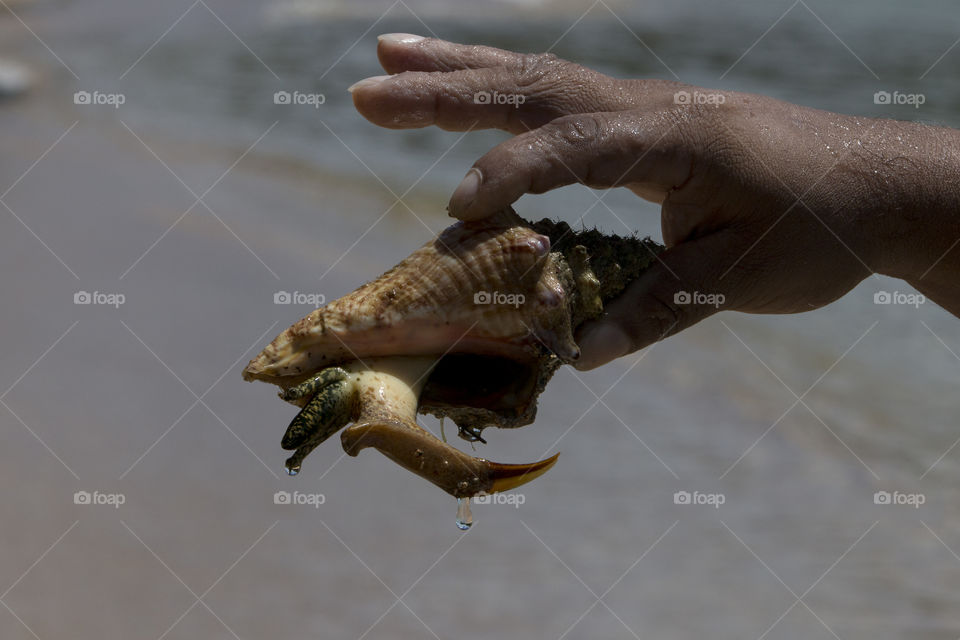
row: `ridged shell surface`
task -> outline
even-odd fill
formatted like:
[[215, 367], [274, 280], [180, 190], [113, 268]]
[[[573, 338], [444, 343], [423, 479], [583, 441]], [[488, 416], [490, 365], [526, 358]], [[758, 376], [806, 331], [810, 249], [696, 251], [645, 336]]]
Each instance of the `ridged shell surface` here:
[[569, 361], [579, 355], [572, 336], [568, 271], [561, 255], [551, 251], [550, 239], [532, 229], [510, 209], [480, 222], [455, 224], [377, 279], [309, 314], [278, 336], [245, 369], [243, 378], [285, 384], [286, 380], [297, 380], [328, 366], [362, 358], [386, 355], [439, 355], [458, 352], [529, 359], [539, 357], [545, 350]]

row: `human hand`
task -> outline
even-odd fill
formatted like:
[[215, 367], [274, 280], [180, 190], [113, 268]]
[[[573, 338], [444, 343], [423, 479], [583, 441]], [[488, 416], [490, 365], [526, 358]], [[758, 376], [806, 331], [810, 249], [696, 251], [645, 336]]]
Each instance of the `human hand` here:
[[[465, 220], [483, 217], [509, 205], [525, 193], [540, 193], [575, 182], [599, 189], [622, 186], [660, 205], [665, 250], [654, 265], [606, 308], [604, 318], [580, 327], [581, 369], [590, 369], [684, 329], [722, 309], [758, 313], [792, 313], [815, 309], [837, 299], [873, 272], [903, 277], [955, 313], [960, 309], [957, 287], [960, 255], [943, 260], [960, 231], [957, 182], [960, 144], [956, 131], [893, 121], [852, 117], [794, 105], [763, 96], [709, 90], [661, 80], [619, 80], [549, 55], [519, 53], [392, 33], [379, 39], [378, 56], [389, 75], [366, 79], [351, 87], [355, 106], [368, 120], [391, 129], [436, 126], [450, 130], [497, 128], [516, 134], [481, 157], [456, 189], [449, 203], [450, 214]], [[484, 94], [506, 96], [502, 101], [476, 99]], [[928, 231], [930, 220], [937, 220], [936, 234]]]

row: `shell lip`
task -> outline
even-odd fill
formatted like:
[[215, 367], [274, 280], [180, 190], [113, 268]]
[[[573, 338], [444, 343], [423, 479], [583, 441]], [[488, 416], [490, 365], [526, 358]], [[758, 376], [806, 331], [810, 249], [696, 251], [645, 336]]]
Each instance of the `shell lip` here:
[[[541, 351], [538, 340], [530, 335], [507, 338], [479, 335], [467, 330], [448, 340], [423, 339], [422, 344], [396, 339], [374, 339], [346, 334], [338, 336], [334, 349], [323, 348], [321, 344], [308, 342], [289, 343], [278, 349], [271, 344], [249, 362], [242, 372], [243, 379], [247, 381], [257, 380], [280, 385], [282, 381], [307, 378], [325, 368], [376, 357], [421, 356], [441, 358], [450, 354], [469, 354], [498, 357], [521, 361], [539, 357]], [[291, 362], [291, 358], [297, 358], [297, 363]], [[424, 329], [429, 335], [429, 328]]]

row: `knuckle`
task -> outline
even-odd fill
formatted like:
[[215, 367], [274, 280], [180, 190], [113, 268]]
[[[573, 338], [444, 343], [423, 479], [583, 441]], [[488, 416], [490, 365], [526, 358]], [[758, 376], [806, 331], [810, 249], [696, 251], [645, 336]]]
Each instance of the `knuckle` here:
[[604, 133], [606, 124], [600, 114], [580, 114], [557, 119], [550, 124], [552, 137], [558, 142], [567, 146], [582, 149], [599, 143]]
[[591, 160], [596, 154], [594, 150], [602, 144], [605, 126], [599, 114], [581, 114], [558, 118], [541, 128], [532, 139], [520, 141], [522, 146], [533, 150], [539, 163], [546, 169], [540, 173], [544, 180], [534, 180], [530, 192], [539, 193], [552, 188], [554, 181], [545, 177], [559, 175], [572, 177], [574, 181], [586, 184], [590, 183]]
[[528, 192], [541, 193], [562, 184], [579, 183], [598, 188], [611, 187], [609, 166], [619, 166], [618, 131], [610, 124], [618, 117], [603, 113], [562, 116], [532, 131], [517, 136], [510, 141], [509, 147], [513, 155], [524, 157], [530, 165], [539, 167]]
[[516, 71], [516, 75], [517, 81], [520, 86], [528, 86], [536, 83], [545, 75], [554, 71], [563, 61], [554, 54], [550, 53], [539, 53], [535, 54], [521, 54], [518, 60]]
[[516, 64], [510, 70], [514, 90], [535, 102], [540, 109], [551, 117], [560, 117], [566, 114], [599, 111], [595, 106], [601, 98], [599, 94], [611, 85], [611, 79], [604, 75], [572, 62], [563, 59], [551, 53], [521, 54]]
[[569, 85], [582, 74], [583, 68], [576, 64], [566, 61], [551, 53], [522, 55], [514, 71], [514, 81], [517, 87], [530, 95], [549, 95]]

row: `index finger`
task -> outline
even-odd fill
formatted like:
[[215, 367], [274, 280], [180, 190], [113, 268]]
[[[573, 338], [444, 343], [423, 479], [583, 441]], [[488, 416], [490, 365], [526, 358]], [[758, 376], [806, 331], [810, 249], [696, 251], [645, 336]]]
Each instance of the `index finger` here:
[[358, 111], [371, 122], [389, 128], [414, 128], [435, 125], [445, 129], [463, 131], [478, 128], [497, 128], [518, 133], [538, 127], [552, 119], [575, 113], [622, 110], [634, 106], [633, 91], [625, 91], [620, 81], [549, 54], [520, 54], [484, 46], [464, 45], [406, 34], [392, 34], [382, 38], [378, 49], [386, 69], [397, 73], [362, 80], [349, 88]]
[[468, 45], [455, 43], [439, 39], [404, 33], [391, 33], [378, 36], [377, 54], [383, 68], [391, 75], [405, 71], [449, 71], [498, 67], [519, 68], [534, 54], [524, 54], [482, 45]]

